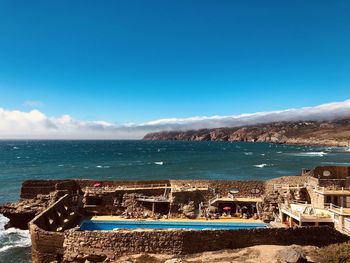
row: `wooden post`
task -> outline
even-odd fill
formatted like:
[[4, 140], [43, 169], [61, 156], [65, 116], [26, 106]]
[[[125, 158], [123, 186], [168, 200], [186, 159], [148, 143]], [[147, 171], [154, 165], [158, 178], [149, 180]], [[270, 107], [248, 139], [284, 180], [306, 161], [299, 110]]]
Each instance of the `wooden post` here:
[[152, 202], [152, 216], [154, 216], [155, 208], [155, 204], [156, 203]]

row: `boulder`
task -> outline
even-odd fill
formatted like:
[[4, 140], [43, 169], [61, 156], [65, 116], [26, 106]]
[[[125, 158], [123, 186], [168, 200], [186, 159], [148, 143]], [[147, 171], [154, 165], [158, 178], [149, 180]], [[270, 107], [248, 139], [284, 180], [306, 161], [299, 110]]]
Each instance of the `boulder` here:
[[190, 201], [189, 203], [182, 208], [183, 214], [186, 217], [192, 219], [196, 218], [196, 214], [195, 211], [196, 209], [193, 201]]
[[290, 246], [292, 247], [287, 247], [279, 251], [276, 256], [277, 262], [282, 263], [302, 263], [307, 262], [307, 260], [304, 252], [302, 248], [298, 246]]

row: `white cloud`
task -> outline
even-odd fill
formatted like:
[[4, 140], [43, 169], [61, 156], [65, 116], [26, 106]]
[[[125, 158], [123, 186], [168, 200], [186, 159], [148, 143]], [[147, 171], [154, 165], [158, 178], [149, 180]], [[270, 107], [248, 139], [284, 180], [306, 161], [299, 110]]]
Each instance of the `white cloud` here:
[[0, 139], [133, 139], [142, 138], [147, 132], [183, 130], [222, 127], [231, 127], [276, 121], [288, 121], [331, 120], [344, 117], [350, 117], [350, 100], [345, 100], [347, 101], [324, 104], [314, 107], [308, 107], [296, 109], [291, 109], [267, 112], [261, 112], [229, 116], [199, 116], [188, 118], [177, 118], [161, 119], [138, 124], [119, 124], [103, 121], [83, 121], [75, 119], [68, 115], [64, 115], [60, 117], [49, 117], [38, 110], [32, 110], [28, 112], [18, 111], [13, 111], [0, 108]]

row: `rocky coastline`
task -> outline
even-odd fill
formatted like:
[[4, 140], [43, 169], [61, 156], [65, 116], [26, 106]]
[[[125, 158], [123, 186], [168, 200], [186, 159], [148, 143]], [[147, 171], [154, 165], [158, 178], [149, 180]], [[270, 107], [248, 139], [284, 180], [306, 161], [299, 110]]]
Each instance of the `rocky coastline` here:
[[248, 126], [232, 127], [219, 128], [195, 130], [181, 131], [166, 131], [146, 134], [143, 139], [146, 140], [163, 140], [186, 141], [216, 141], [245, 142], [267, 142], [281, 144], [293, 144], [304, 145], [325, 146], [350, 147], [350, 118], [338, 120], [318, 122], [314, 121], [302, 122], [277, 122], [264, 124], [260, 124]]

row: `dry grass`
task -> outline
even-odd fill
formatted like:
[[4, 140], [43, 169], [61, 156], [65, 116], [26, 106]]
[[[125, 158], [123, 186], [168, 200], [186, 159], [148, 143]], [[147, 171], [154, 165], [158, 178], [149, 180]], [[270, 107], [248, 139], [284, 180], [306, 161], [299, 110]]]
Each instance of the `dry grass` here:
[[350, 263], [350, 242], [344, 242], [346, 243], [334, 244], [318, 249], [312, 256], [312, 258], [315, 262], [324, 263]]

